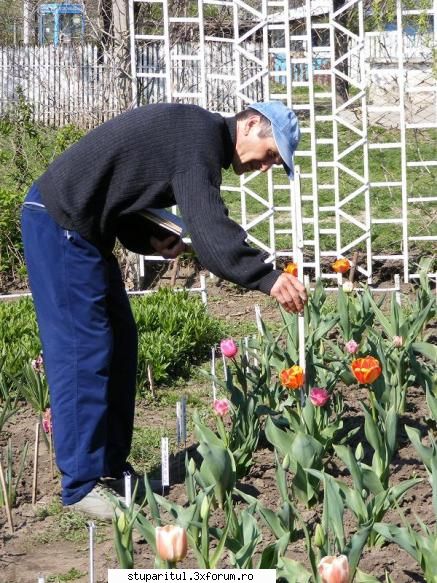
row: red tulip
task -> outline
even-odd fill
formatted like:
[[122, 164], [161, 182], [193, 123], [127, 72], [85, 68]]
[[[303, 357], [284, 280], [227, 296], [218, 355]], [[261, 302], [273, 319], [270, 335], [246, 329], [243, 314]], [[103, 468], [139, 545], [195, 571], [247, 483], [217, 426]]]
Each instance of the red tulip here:
[[364, 358], [359, 358], [352, 361], [351, 365], [352, 371], [355, 377], [359, 383], [364, 384], [370, 384], [376, 381], [380, 375], [382, 371], [379, 361], [375, 358], [371, 356], [368, 356]]
[[340, 258], [331, 264], [332, 269], [337, 273], [345, 273], [350, 270], [351, 265], [349, 260], [346, 258]]
[[346, 555], [339, 555], [338, 557], [332, 556], [326, 556], [322, 558], [318, 566], [318, 570], [323, 583], [349, 583], [350, 574], [348, 561]]
[[223, 355], [228, 358], [234, 358], [238, 351], [238, 347], [233, 339], [229, 338], [225, 339], [220, 342], [220, 348]]
[[303, 386], [304, 382], [304, 372], [301, 366], [295, 365], [290, 368], [281, 370], [280, 377], [281, 384], [285, 387], [289, 389], [298, 389]]
[[173, 525], [167, 525], [163, 527], [156, 527], [155, 531], [155, 535], [157, 554], [162, 560], [167, 561], [171, 563], [175, 563], [184, 559], [187, 553], [187, 534], [185, 529], [181, 527]]

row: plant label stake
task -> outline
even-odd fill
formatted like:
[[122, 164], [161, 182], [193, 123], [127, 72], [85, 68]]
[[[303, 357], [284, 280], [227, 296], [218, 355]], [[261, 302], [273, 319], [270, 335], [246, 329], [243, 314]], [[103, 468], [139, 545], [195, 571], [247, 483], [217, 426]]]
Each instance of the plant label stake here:
[[181, 441], [183, 441], [184, 445], [185, 448], [186, 446], [187, 432], [186, 409], [186, 404], [187, 400], [185, 395], [181, 399]]
[[[258, 366], [257, 351], [257, 350], [258, 349], [254, 348], [254, 353], [255, 355], [253, 359], [253, 363], [254, 367], [256, 367]], [[254, 334], [253, 339], [255, 341], [256, 341], [256, 337]]]
[[39, 445], [39, 434], [40, 422], [38, 421], [35, 427], [35, 440], [34, 455], [33, 476], [32, 499], [32, 505], [36, 505], [37, 485], [38, 467]]
[[222, 352], [222, 357], [224, 373], [224, 377], [225, 383], [227, 380], [227, 367], [226, 358], [224, 354]]
[[168, 437], [161, 437], [161, 478], [163, 493], [165, 488], [165, 487], [169, 487], [170, 483], [169, 474], [169, 448]]
[[179, 400], [176, 404], [176, 427], [177, 445], [179, 449], [181, 442], [181, 435], [182, 431], [181, 424], [181, 403]]
[[261, 336], [263, 336], [263, 331], [261, 314], [261, 310], [259, 305], [257, 304], [255, 304], [255, 316], [257, 328], [260, 335]]
[[3, 495], [6, 513], [9, 527], [12, 534], [14, 533], [14, 529], [13, 524], [9, 498], [4, 475], [2, 463], [1, 452], [0, 454], [0, 486], [3, 492]]
[[37, 583], [45, 583], [45, 579], [44, 576], [40, 575], [38, 575], [38, 578]]
[[150, 387], [151, 394], [153, 399], [155, 399], [155, 392], [154, 387], [153, 372], [152, 368], [149, 364], [147, 367], [147, 371], [148, 379]]
[[211, 350], [211, 366], [212, 384], [213, 400], [213, 404], [216, 400], [216, 394], [215, 373], [215, 348], [214, 346]]
[[130, 507], [132, 499], [131, 480], [131, 474], [127, 472], [125, 473], [124, 474], [124, 478], [125, 498], [125, 503], [126, 507]]
[[48, 435], [49, 439], [49, 455], [50, 471], [51, 477], [53, 480], [55, 476], [54, 473], [53, 452], [53, 435], [51, 427]]
[[88, 522], [89, 530], [89, 583], [94, 583], [95, 580], [94, 575], [94, 554], [95, 532], [95, 526], [94, 522]]

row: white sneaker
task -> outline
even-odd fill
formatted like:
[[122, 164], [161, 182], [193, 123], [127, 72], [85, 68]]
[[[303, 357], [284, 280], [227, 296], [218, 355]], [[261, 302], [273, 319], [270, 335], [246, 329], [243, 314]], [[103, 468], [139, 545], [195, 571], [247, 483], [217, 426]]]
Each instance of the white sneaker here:
[[124, 503], [124, 499], [115, 491], [101, 484], [97, 483], [91, 491], [86, 496], [76, 503], [64, 507], [67, 509], [80, 512], [86, 514], [92, 518], [102, 520], [111, 520], [116, 514], [116, 506], [111, 499], [111, 495], [119, 501]]
[[[135, 473], [131, 475], [131, 495], [133, 495], [135, 487], [137, 487], [136, 496], [136, 502], [142, 503], [146, 496], [146, 490], [144, 480], [144, 476]], [[102, 478], [101, 482], [106, 488], [106, 486], [113, 490], [120, 496], [125, 497], [125, 477], [117, 479], [111, 478]], [[153, 492], [156, 493], [162, 494], [162, 484], [161, 480], [150, 479], [149, 482]]]

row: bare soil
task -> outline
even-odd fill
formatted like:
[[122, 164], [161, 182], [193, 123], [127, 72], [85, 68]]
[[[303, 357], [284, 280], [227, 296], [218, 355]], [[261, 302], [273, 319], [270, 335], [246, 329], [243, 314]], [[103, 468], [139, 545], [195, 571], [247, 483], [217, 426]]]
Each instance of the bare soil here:
[[[4, 509], [0, 509], [0, 583], [35, 583], [39, 574], [45, 575], [47, 582], [75, 581], [85, 583], [88, 579], [88, 544], [87, 521], [78, 515], [59, 508], [59, 476], [51, 476], [48, 449], [41, 443], [40, 448], [37, 503], [32, 506], [32, 467], [33, 447], [31, 446], [24, 475], [18, 489], [18, 498], [13, 509], [14, 533], [10, 534]], [[392, 464], [391, 483], [395, 484], [414, 476], [424, 477], [423, 481], [406, 495], [402, 505], [406, 517], [414, 521], [416, 514], [428, 525], [434, 525], [435, 519], [431, 502], [431, 489], [423, 466], [402, 429], [399, 450]], [[241, 293], [236, 287], [211, 285], [209, 310], [231, 322], [253, 320], [253, 306], [260, 303], [264, 319], [269, 322], [278, 317], [278, 310], [268, 298], [256, 293]], [[404, 583], [425, 581], [419, 568], [405, 552], [394, 545], [388, 544], [380, 548], [365, 549], [360, 565], [362, 570], [383, 580], [386, 570], [396, 583]], [[279, 496], [276, 489], [273, 453], [263, 441], [255, 455], [255, 463], [250, 472], [239, 484], [240, 488], [257, 497], [266, 505], [277, 509]], [[27, 405], [22, 405], [0, 436], [0, 447], [5, 446], [10, 436], [15, 451], [20, 452], [26, 440], [33, 444], [37, 417]], [[107, 568], [118, 568], [113, 542], [111, 525], [100, 522], [96, 523], [95, 582], [102, 583], [107, 581]], [[408, 410], [401, 423], [415, 426], [426, 432], [426, 418], [428, 413], [422, 389], [412, 388], [408, 396]], [[136, 423], [137, 427], [162, 427], [163, 419], [170, 418], [169, 406], [147, 405], [143, 402], [137, 406]], [[363, 422], [359, 401], [367, 399], [366, 391], [361, 389], [344, 389], [343, 394], [346, 404], [345, 426], [350, 427]], [[153, 557], [147, 544], [135, 535], [135, 567], [140, 568], [153, 568]], [[171, 486], [167, 497], [182, 504], [186, 501], [183, 480], [181, 476]], [[302, 537], [290, 547], [290, 557], [306, 563], [306, 556]], [[321, 517], [321, 505], [303, 512], [307, 523], [312, 526]], [[344, 468], [333, 457], [328, 468], [334, 475], [345, 476]], [[399, 514], [393, 510], [385, 520], [400, 524]], [[190, 553], [180, 567], [196, 567]], [[350, 516], [347, 520], [347, 529], [353, 534], [356, 523]], [[264, 538], [261, 549], [272, 540], [270, 533], [263, 530]], [[361, 432], [354, 439], [354, 445], [364, 438]], [[205, 388], [199, 380], [197, 390], [201, 392]], [[196, 390], [192, 383], [184, 393]], [[229, 566], [224, 556], [223, 567]], [[180, 462], [174, 459], [174, 463], [180, 468]], [[178, 477], [175, 470], [172, 477]]]

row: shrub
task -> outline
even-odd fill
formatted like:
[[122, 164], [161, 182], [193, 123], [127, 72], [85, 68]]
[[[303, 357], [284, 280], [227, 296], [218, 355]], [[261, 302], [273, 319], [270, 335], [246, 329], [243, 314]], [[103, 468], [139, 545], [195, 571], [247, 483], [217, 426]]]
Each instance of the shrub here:
[[[209, 315], [198, 297], [189, 296], [188, 292], [174, 292], [169, 289], [163, 289], [150, 296], [140, 297], [132, 299], [132, 307], [138, 327], [139, 343], [138, 389], [142, 389], [148, 381], [147, 370], [148, 364], [152, 367], [156, 384], [163, 384], [188, 375], [192, 365], [200, 362], [209, 355], [211, 346], [220, 339], [222, 332], [220, 323]], [[18, 384], [24, 382], [23, 373], [26, 364], [37, 356], [41, 349], [33, 304], [31, 298], [24, 298], [16, 301], [0, 302], [0, 369], [10, 377], [14, 376]]]
[[133, 299], [132, 303], [134, 315], [137, 322], [139, 335], [139, 352], [138, 385], [140, 391], [147, 383], [147, 364], [152, 366], [154, 380], [158, 383], [169, 383], [179, 377], [186, 377], [189, 373], [191, 366], [202, 361], [209, 356], [211, 346], [222, 338], [223, 332], [221, 324], [209, 315], [199, 297], [189, 297], [188, 292], [174, 292], [168, 288], [163, 288], [153, 295]]

